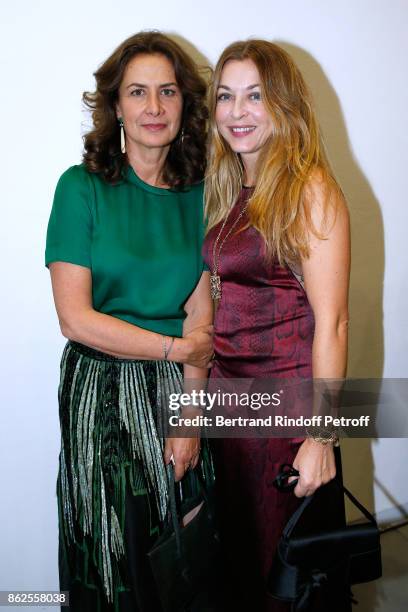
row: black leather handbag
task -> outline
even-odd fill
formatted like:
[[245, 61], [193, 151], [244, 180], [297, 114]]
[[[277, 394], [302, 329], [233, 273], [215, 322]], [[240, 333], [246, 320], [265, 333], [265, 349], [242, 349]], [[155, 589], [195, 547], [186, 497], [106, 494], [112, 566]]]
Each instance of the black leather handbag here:
[[[177, 509], [173, 468], [169, 466], [168, 472], [169, 482], [169, 508], [167, 525], [148, 555], [163, 612], [181, 612], [198, 609], [212, 610], [211, 589], [214, 582], [212, 574], [218, 558], [218, 535], [215, 524], [213, 494], [196, 470], [188, 473], [187, 477], [196, 479], [199, 492], [197, 496], [185, 499]], [[194, 515], [184, 527], [183, 520], [190, 515]]]
[[[366, 508], [336, 479], [321, 487], [312, 495], [305, 498], [286, 525], [275, 553], [268, 579], [268, 589], [270, 594], [277, 599], [292, 602], [292, 611], [301, 612], [313, 609], [314, 601], [325, 602], [328, 610], [333, 608], [333, 602], [337, 602], [339, 609], [350, 609], [350, 585], [374, 580], [380, 578], [382, 574], [380, 536], [376, 520]], [[344, 493], [366, 518], [366, 522], [334, 528], [327, 528], [327, 521], [330, 517], [330, 513], [324, 500], [335, 499], [337, 503], [344, 503]], [[273, 484], [280, 490], [291, 490], [296, 486], [297, 480], [289, 484], [285, 480], [290, 476], [299, 476], [299, 472], [288, 464], [284, 464]], [[319, 523], [326, 526], [322, 529], [315, 529]], [[321, 603], [316, 609], [326, 609]], [[340, 601], [348, 602], [341, 607]]]

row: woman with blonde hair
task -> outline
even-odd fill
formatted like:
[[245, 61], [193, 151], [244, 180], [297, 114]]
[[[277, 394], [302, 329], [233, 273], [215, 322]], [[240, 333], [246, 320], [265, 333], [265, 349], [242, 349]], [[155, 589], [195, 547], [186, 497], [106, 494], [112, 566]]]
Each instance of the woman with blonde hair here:
[[[212, 296], [217, 305], [214, 333], [215, 361], [210, 378], [303, 379], [340, 379], [345, 376], [347, 357], [348, 292], [350, 256], [348, 212], [344, 198], [327, 161], [310, 94], [299, 70], [289, 55], [279, 46], [263, 40], [234, 42], [224, 50], [216, 66], [210, 96], [211, 141], [206, 183], [206, 208], [208, 231], [204, 245], [204, 258], [210, 270]], [[225, 609], [271, 611], [288, 610], [290, 605], [272, 599], [266, 594], [265, 581], [283, 527], [303, 496], [309, 495], [342, 471], [335, 433], [310, 431], [301, 438], [235, 439], [215, 440], [216, 473], [225, 559], [224, 567], [228, 568]], [[279, 492], [271, 484], [282, 463], [291, 463], [301, 473], [293, 493]], [[331, 602], [332, 609], [349, 610], [348, 602]], [[339, 523], [344, 522], [344, 507], [338, 505]]]

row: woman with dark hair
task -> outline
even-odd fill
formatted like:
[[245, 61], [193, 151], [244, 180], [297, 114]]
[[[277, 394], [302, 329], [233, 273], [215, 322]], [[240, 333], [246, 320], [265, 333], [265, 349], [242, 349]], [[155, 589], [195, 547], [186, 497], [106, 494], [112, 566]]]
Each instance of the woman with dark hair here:
[[57, 488], [60, 536], [59, 562], [61, 590], [70, 590], [70, 610], [110, 610], [149, 611], [160, 610], [146, 555], [160, 531], [167, 509], [166, 463], [173, 462], [176, 481], [199, 462], [200, 438], [167, 438], [164, 444], [158, 429], [161, 400], [165, 391], [181, 389], [183, 373], [188, 379], [205, 378], [212, 353], [212, 305], [209, 296], [209, 273], [203, 270], [201, 247], [203, 235], [202, 180], [205, 167], [206, 109], [206, 86], [191, 58], [174, 41], [158, 32], [141, 32], [124, 41], [96, 72], [96, 92], [83, 94], [85, 103], [92, 111], [94, 128], [86, 135], [83, 163], [67, 170], [58, 182], [47, 233], [46, 264], [50, 269], [55, 302], [62, 333], [68, 340], [62, 359], [59, 401], [62, 440]]
[[[260, 39], [232, 43], [224, 50], [216, 66], [210, 96], [211, 145], [206, 192], [207, 235], [204, 246], [205, 260], [211, 271], [211, 289], [217, 308], [214, 324], [215, 363], [210, 378], [259, 379], [288, 379], [292, 384], [313, 379], [341, 379], [346, 373], [349, 267], [350, 257], [348, 212], [343, 195], [334, 178], [325, 154], [310, 94], [299, 70], [289, 55], [277, 45]], [[311, 494], [342, 470], [335, 432], [310, 430], [307, 437], [214, 440], [217, 491], [221, 513], [221, 535], [224, 543], [226, 576], [230, 578], [224, 610], [285, 611], [291, 606], [268, 597], [265, 583], [282, 530], [303, 496]], [[292, 464], [301, 473], [293, 493], [276, 491], [273, 481], [283, 463]], [[339, 502], [332, 513], [316, 517], [316, 529], [323, 528], [325, 519], [344, 524], [344, 506]], [[345, 587], [344, 602], [339, 597], [318, 609], [349, 610], [348, 591]]]

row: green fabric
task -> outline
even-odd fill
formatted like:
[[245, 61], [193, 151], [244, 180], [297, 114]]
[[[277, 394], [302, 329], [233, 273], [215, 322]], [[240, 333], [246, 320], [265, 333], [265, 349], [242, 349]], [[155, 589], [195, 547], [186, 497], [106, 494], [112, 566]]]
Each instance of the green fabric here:
[[144, 183], [129, 165], [122, 182], [116, 185], [107, 184], [99, 175], [89, 173], [83, 165], [70, 167], [61, 177], [57, 186], [48, 227], [45, 261], [47, 266], [52, 262], [61, 261], [88, 267], [92, 272], [93, 306], [98, 311], [119, 318], [146, 329], [168, 335], [181, 336], [185, 314], [183, 306], [197, 284], [204, 268], [201, 252], [203, 237], [203, 187], [200, 183], [183, 192], [159, 188]]
[[[171, 390], [182, 392], [182, 365], [170, 361], [132, 360], [118, 359], [69, 340], [62, 355], [59, 394], [59, 406], [61, 430], [61, 447], [57, 485], [57, 496], [59, 516], [59, 557], [61, 590], [70, 591], [78, 581], [87, 601], [91, 591], [99, 606], [89, 606], [89, 610], [121, 612], [120, 593], [132, 587], [134, 600], [140, 602], [135, 611], [157, 610], [153, 602], [157, 598], [150, 587], [148, 552], [167, 523], [168, 490], [167, 471], [163, 460], [164, 440], [161, 436], [167, 420], [166, 404], [161, 402]], [[199, 492], [197, 477], [190, 470], [176, 487], [178, 498], [186, 501], [197, 496]], [[203, 439], [200, 460], [201, 472], [209, 489], [214, 479], [214, 470], [207, 440]], [[75, 610], [87, 611], [87, 606], [78, 604]], [[115, 605], [107, 607], [105, 600], [113, 601]], [[131, 523], [135, 525], [130, 531], [125, 527]]]

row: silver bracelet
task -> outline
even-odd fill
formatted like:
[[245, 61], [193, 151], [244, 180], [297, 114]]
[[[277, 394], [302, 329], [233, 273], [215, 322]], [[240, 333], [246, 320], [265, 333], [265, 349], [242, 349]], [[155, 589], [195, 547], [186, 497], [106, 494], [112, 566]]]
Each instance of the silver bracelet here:
[[167, 350], [167, 354], [166, 359], [168, 359], [170, 353], [173, 346], [173, 345], [175, 338], [173, 337], [171, 337], [171, 340], [169, 346]]
[[163, 335], [162, 336], [163, 350], [164, 360], [168, 360], [168, 357], [174, 342], [174, 337], [171, 337], [170, 342], [170, 343], [167, 347], [167, 336]]

